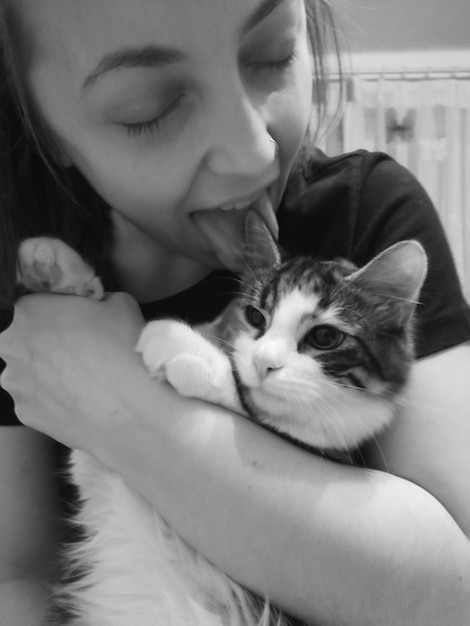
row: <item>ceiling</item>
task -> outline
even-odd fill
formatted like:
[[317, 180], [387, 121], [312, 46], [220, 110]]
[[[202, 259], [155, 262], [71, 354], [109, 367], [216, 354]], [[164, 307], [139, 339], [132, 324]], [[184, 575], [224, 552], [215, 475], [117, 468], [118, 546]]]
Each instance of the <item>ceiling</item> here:
[[352, 52], [453, 49], [470, 49], [470, 0], [331, 0], [338, 14], [340, 23], [346, 35], [346, 44]]

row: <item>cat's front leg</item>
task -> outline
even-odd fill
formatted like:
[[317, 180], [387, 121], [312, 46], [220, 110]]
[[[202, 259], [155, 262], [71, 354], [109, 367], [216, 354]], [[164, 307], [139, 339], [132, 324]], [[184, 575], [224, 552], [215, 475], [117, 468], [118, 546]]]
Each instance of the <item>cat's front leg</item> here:
[[74, 249], [60, 239], [49, 237], [34, 237], [22, 241], [18, 250], [17, 277], [18, 282], [29, 291], [38, 292], [48, 292], [70, 294], [89, 297], [98, 300], [103, 299], [104, 291], [101, 281], [94, 271]]
[[143, 360], [151, 375], [162, 381], [168, 381], [181, 396], [199, 399], [223, 406], [239, 413], [244, 414], [239, 398], [232, 372], [231, 363], [229, 357], [198, 332], [182, 322], [174, 320], [157, 320], [146, 325], [140, 337], [136, 348], [142, 355]]

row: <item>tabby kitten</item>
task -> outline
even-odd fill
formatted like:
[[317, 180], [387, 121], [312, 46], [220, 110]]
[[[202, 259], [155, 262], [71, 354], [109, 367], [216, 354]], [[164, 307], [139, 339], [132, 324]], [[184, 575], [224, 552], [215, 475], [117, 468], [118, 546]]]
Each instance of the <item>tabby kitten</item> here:
[[243, 291], [216, 320], [195, 330], [179, 321], [159, 320], [148, 323], [137, 345], [150, 372], [168, 382], [182, 395], [208, 400], [244, 414], [259, 423], [301, 443], [320, 450], [349, 451], [375, 435], [390, 422], [399, 406], [414, 356], [413, 341], [414, 312], [427, 269], [426, 253], [417, 241], [403, 241], [390, 247], [361, 269], [343, 259], [324, 261], [304, 256], [282, 260], [279, 249], [261, 218], [254, 211], [248, 215], [246, 234], [247, 248], [245, 256], [247, 269], [243, 278]]
[[[413, 356], [413, 313], [426, 270], [426, 257], [421, 245], [412, 241], [395, 244], [360, 270], [347, 261], [319, 261], [304, 257], [282, 261], [276, 244], [257, 213], [247, 215], [246, 270], [242, 292], [214, 322], [194, 328], [175, 320], [156, 320], [146, 325], [136, 346], [152, 376], [171, 384], [180, 394], [223, 405], [310, 448], [349, 451], [388, 425], [399, 406]], [[72, 451], [70, 473], [83, 501], [75, 522], [85, 531], [85, 539], [69, 550], [67, 558], [72, 570], [82, 575], [57, 590], [58, 603], [68, 607], [72, 617], [68, 623], [75, 626], [287, 626], [293, 622], [226, 576], [183, 542], [143, 497], [130, 490], [121, 478], [85, 452]], [[101, 284], [76, 254], [58, 240], [35, 239], [24, 242], [20, 250], [19, 278], [28, 289], [84, 293], [99, 299], [103, 294]]]

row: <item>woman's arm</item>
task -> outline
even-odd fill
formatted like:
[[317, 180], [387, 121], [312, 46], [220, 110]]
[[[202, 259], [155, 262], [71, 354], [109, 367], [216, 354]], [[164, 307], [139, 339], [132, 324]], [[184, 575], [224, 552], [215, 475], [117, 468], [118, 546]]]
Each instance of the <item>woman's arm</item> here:
[[[268, 596], [294, 614], [323, 624], [435, 626], [467, 626], [470, 613], [470, 548], [468, 538], [468, 495], [464, 477], [469, 475], [468, 388], [465, 381], [470, 369], [468, 350], [461, 348], [421, 361], [417, 366], [406, 413], [397, 425], [402, 438], [414, 437], [401, 461], [392, 435], [382, 443], [388, 466], [396, 473], [405, 473], [408, 480], [380, 471], [367, 471], [338, 465], [305, 453], [244, 419], [203, 403], [179, 398], [168, 388], [150, 379], [133, 349], [143, 323], [130, 299], [116, 294], [103, 303], [68, 297], [38, 296], [26, 298], [20, 303], [13, 327], [0, 342], [8, 366], [4, 379], [7, 389], [14, 393], [20, 418], [67, 443], [95, 454], [150, 499], [183, 538], [238, 581]], [[432, 409], [445, 418], [452, 412], [453, 428], [460, 432], [448, 445], [441, 441], [443, 428], [436, 428], [439, 419], [427, 416]], [[451, 468], [436, 481], [428, 471], [422, 471], [427, 491], [413, 482], [424, 482], [418, 457]], [[19, 335], [29, 337], [23, 356], [14, 347]], [[28, 391], [16, 384], [20, 373], [31, 381]], [[61, 405], [74, 407], [74, 420], [64, 417]], [[413, 426], [420, 422], [427, 434]], [[453, 394], [448, 393], [451, 381], [454, 386]]]
[[[125, 474], [135, 487], [143, 491], [190, 544], [240, 582], [270, 597], [293, 614], [323, 624], [374, 625], [467, 626], [470, 618], [470, 545], [468, 539], [468, 498], [469, 454], [468, 410], [470, 395], [466, 385], [461, 384], [453, 404], [455, 429], [461, 425], [450, 448], [441, 444], [444, 427], [437, 438], [417, 432], [416, 423], [409, 429], [415, 445], [409, 444], [407, 457], [416, 459], [416, 468], [422, 467], [418, 459], [430, 456], [426, 464], [449, 467], [438, 483], [427, 477], [427, 491], [413, 483], [423, 476], [409, 471], [407, 480], [377, 471], [367, 472], [330, 463], [302, 452], [245, 421], [206, 406], [182, 405], [159, 391], [140, 414], [133, 441], [124, 442], [118, 430], [107, 452], [123, 459], [133, 449]], [[423, 394], [434, 409], [450, 412], [445, 397], [441, 365], [450, 373], [456, 364], [470, 368], [470, 361], [456, 349], [446, 354], [444, 364], [437, 357], [416, 366], [414, 391], [410, 390], [408, 419], [426, 420], [427, 404], [421, 405]], [[384, 453], [397, 472], [401, 461], [384, 443]], [[150, 407], [166, 406], [163, 423]], [[460, 458], [459, 466], [450, 467], [454, 458]], [[146, 450], [135, 465], [138, 450]], [[155, 476], [166, 477], [156, 485]], [[400, 422], [402, 437], [407, 428]], [[439, 501], [431, 493], [442, 496]]]
[[451, 514], [470, 541], [470, 342], [422, 359], [416, 363], [409, 392], [405, 401], [404, 410], [395, 422], [393, 427], [384, 433], [371, 448], [370, 462], [374, 467], [408, 479], [433, 494]]
[[41, 626], [48, 606], [49, 585], [55, 576], [55, 561], [59, 530], [59, 515], [52, 452], [52, 442], [42, 435], [27, 428], [10, 426], [0, 428], [0, 623], [10, 626]]

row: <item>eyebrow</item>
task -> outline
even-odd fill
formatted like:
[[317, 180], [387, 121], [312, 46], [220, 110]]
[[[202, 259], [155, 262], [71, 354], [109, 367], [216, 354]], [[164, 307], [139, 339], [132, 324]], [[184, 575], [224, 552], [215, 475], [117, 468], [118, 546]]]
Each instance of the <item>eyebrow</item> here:
[[[186, 57], [184, 53], [176, 49], [164, 46], [147, 45], [139, 47], [122, 48], [104, 56], [93, 71], [85, 79], [81, 88], [82, 94], [90, 88], [104, 75], [116, 69], [141, 67], [162, 68], [182, 62]], [[287, 0], [263, 0], [260, 4], [244, 23], [241, 32], [246, 33], [254, 28], [265, 19], [280, 5]]]
[[81, 90], [83, 92], [87, 90], [91, 87], [105, 74], [113, 70], [127, 68], [140, 67], [163, 68], [180, 62], [184, 60], [186, 56], [180, 51], [169, 47], [161, 46], [148, 45], [144, 46], [120, 49], [104, 56], [96, 67], [86, 78], [83, 83]]
[[285, 2], [285, 0], [263, 0], [259, 6], [255, 10], [252, 15], [248, 17], [244, 24], [242, 28], [242, 32], [245, 33], [255, 28], [258, 24], [269, 16], [277, 7]]

